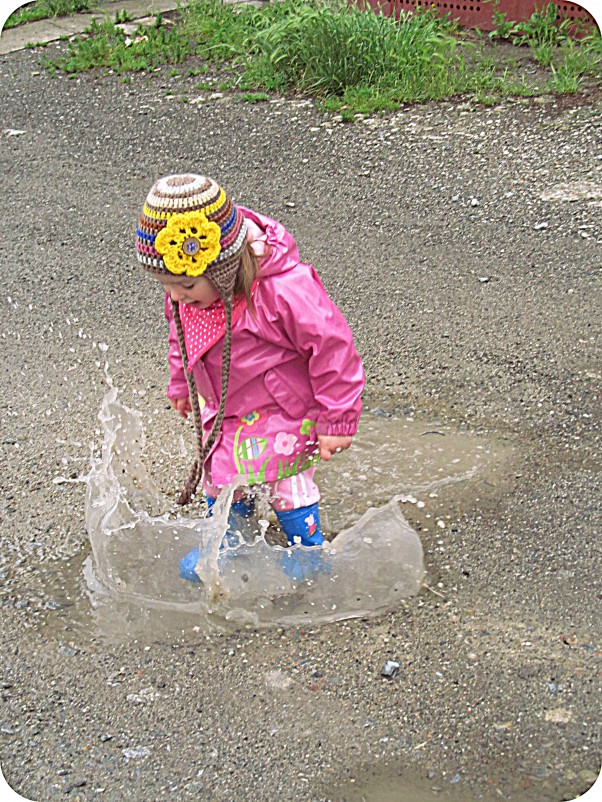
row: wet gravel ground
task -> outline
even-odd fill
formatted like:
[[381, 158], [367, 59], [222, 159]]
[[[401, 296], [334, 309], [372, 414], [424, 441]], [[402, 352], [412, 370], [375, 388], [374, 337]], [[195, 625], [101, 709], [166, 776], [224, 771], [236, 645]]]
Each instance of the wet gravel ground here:
[[[0, 756], [3, 774], [27, 799], [131, 800], [334, 800], [346, 797], [339, 784], [391, 766], [414, 766], [430, 788], [465, 787], [465, 798], [566, 801], [589, 788], [600, 769], [600, 543], [595, 533], [600, 511], [600, 300], [602, 169], [601, 100], [593, 96], [477, 108], [463, 103], [425, 104], [351, 126], [322, 116], [303, 98], [252, 105], [194, 90], [194, 78], [169, 78], [166, 71], [124, 82], [116, 76], [51, 79], [40, 67], [35, 51], [2, 57], [2, 324], [1, 479], [2, 571]], [[134, 264], [133, 227], [149, 185], [161, 174], [191, 169], [215, 175], [236, 198], [282, 220], [296, 235], [304, 258], [314, 264], [353, 328], [368, 376], [366, 407], [407, 411], [513, 441], [517, 456], [507, 476], [455, 511], [448, 529], [423, 535], [430, 587], [390, 615], [317, 628], [162, 635], [111, 646], [79, 632], [49, 593], [45, 577], [82, 560], [87, 552], [83, 483], [74, 481], [86, 472], [105, 384], [103, 344], [107, 344], [111, 373], [126, 402], [163, 427], [156, 446], [167, 459], [189, 433], [165, 408], [164, 331], [161, 292]], [[393, 679], [380, 676], [388, 659], [401, 663]]]

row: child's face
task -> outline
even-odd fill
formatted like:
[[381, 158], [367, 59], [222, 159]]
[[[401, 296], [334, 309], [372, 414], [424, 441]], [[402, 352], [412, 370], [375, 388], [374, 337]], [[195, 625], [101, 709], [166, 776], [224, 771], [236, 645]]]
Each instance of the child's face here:
[[219, 293], [209, 279], [204, 276], [193, 278], [185, 275], [177, 276], [163, 276], [157, 277], [160, 282], [169, 294], [172, 300], [198, 308], [206, 308], [212, 305], [219, 297]]

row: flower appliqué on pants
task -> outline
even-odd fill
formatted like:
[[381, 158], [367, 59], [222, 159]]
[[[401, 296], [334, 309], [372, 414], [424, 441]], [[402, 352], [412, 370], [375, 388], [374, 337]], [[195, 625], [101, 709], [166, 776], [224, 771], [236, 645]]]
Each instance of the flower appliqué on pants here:
[[185, 274], [192, 277], [197, 277], [203, 274], [209, 264], [215, 260], [221, 251], [221, 227], [216, 223], [209, 221], [204, 213], [200, 211], [191, 211], [186, 213], [175, 214], [170, 217], [166, 226], [157, 234], [154, 244], [155, 249], [163, 258], [165, 265], [169, 271], [175, 274]]
[[317, 422], [309, 419], [303, 419], [300, 429], [300, 434], [305, 436], [311, 437], [312, 433], [312, 429], [316, 428]]
[[241, 417], [241, 422], [251, 427], [255, 423], [261, 419], [261, 414], [257, 411], [253, 411]]
[[287, 456], [291, 455], [294, 451], [294, 447], [297, 441], [297, 436], [283, 432], [279, 432], [276, 436], [274, 446], [274, 450], [277, 454], [281, 454]]

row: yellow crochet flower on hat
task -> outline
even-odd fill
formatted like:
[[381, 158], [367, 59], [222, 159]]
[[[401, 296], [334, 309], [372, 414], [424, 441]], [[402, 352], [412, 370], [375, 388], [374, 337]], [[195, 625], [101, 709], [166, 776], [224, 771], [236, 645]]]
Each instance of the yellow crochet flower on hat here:
[[155, 249], [163, 258], [164, 264], [170, 272], [178, 275], [183, 274], [193, 277], [197, 277], [203, 274], [209, 264], [215, 260], [221, 251], [220, 239], [222, 234], [219, 224], [207, 220], [206, 215], [201, 211], [190, 211], [171, 215], [166, 226], [157, 234], [154, 244]]

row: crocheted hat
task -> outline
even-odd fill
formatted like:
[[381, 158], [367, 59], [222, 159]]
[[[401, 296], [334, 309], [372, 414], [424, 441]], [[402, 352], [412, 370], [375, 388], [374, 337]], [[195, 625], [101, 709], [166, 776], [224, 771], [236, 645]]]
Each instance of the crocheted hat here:
[[246, 223], [242, 214], [220, 186], [210, 178], [193, 174], [165, 176], [155, 183], [148, 194], [138, 226], [136, 243], [139, 263], [153, 274], [171, 274], [195, 277], [205, 274], [216, 287], [224, 300], [231, 297], [246, 235]]
[[230, 367], [232, 304], [233, 292], [247, 231], [245, 218], [221, 187], [210, 178], [194, 174], [178, 174], [162, 178], [153, 185], [145, 202], [137, 230], [136, 248], [140, 265], [155, 275], [180, 275], [195, 278], [204, 275], [213, 283], [223, 300], [226, 316], [225, 336], [222, 357], [222, 387], [219, 411], [208, 436], [204, 442], [198, 395], [193, 376], [188, 369], [188, 362], [178, 302], [172, 300], [172, 308], [189, 392], [197, 443], [197, 456], [177, 503], [182, 505], [191, 502], [202, 475], [203, 464], [221, 428], [224, 415]]

